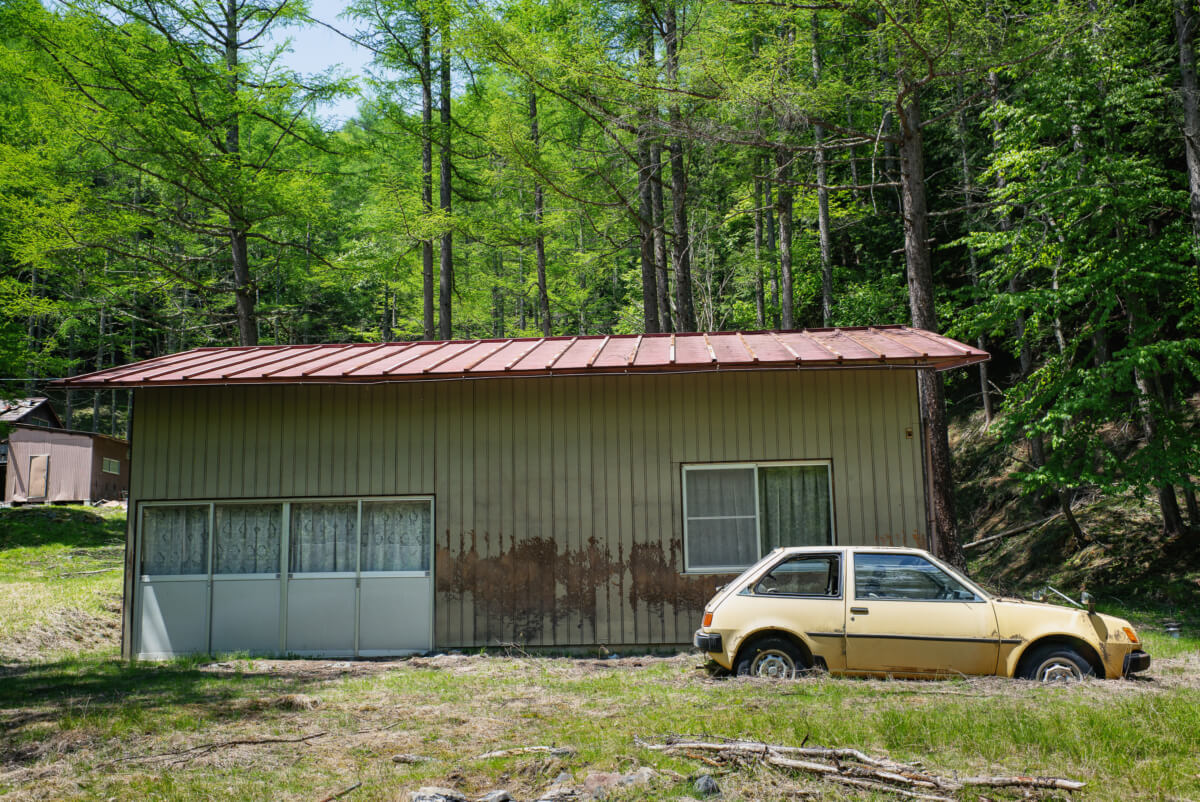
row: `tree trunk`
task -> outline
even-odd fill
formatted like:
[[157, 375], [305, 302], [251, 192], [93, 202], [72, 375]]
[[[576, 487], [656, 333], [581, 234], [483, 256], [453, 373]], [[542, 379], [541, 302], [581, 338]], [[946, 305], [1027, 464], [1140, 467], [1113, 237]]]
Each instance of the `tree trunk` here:
[[[974, 191], [967, 145], [967, 129], [964, 110], [960, 107], [956, 120], [960, 167], [962, 173], [964, 206], [969, 209], [973, 199]], [[979, 362], [978, 369], [982, 403], [985, 419], [985, 428], [990, 427], [993, 416], [993, 410], [989, 384], [988, 362]], [[979, 288], [979, 273], [977, 255], [972, 245], [968, 247], [969, 276], [973, 287]], [[962, 81], [957, 86], [957, 100], [961, 107], [964, 103]], [[985, 338], [980, 334], [977, 338], [977, 347], [985, 351]]]
[[1183, 110], [1183, 134], [1190, 195], [1190, 210], [1194, 236], [1200, 239], [1200, 97], [1198, 93], [1194, 45], [1193, 41], [1198, 18], [1189, 0], [1174, 0], [1174, 20], [1181, 76], [1181, 99]]
[[[255, 316], [255, 298], [248, 261], [247, 228], [235, 209], [228, 216], [232, 268], [234, 276], [235, 302], [240, 344], [244, 346], [253, 346], [258, 344], [257, 322]], [[225, 11], [225, 60], [227, 72], [227, 90], [231, 97], [233, 109], [226, 124], [225, 139], [225, 152], [240, 169], [240, 117], [237, 109], [237, 97], [239, 93], [239, 14], [241, 7], [236, 0], [226, 0]]]
[[793, 303], [792, 248], [792, 214], [793, 200], [791, 190], [787, 183], [790, 179], [790, 168], [791, 154], [780, 147], [775, 151], [776, 169], [776, 178], [779, 183], [776, 207], [778, 215], [779, 233], [779, 249], [781, 308], [781, 326], [785, 331], [795, 328]]
[[449, 219], [452, 211], [451, 185], [451, 109], [450, 51], [446, 43], [447, 33], [443, 26], [440, 77], [440, 173], [439, 190], [440, 208], [445, 218], [443, 223], [446, 227], [441, 237], [440, 250], [439, 295], [439, 337], [444, 340], [452, 339], [451, 295], [453, 288], [453, 277], [452, 232]]
[[388, 342], [392, 341], [391, 290], [385, 281], [383, 291], [383, 296], [382, 311], [380, 323], [380, 334], [381, 342]]
[[765, 328], [765, 299], [763, 274], [761, 257], [763, 240], [763, 180], [755, 175], [754, 182], [754, 201], [755, 205], [754, 222], [754, 266], [756, 318], [756, 324], [759, 329]]
[[[551, 322], [546, 273], [545, 240], [542, 228], [544, 209], [543, 189], [539, 180], [534, 180], [534, 200], [535, 250], [540, 313], [543, 335], [547, 337], [551, 336]], [[540, 137], [538, 123], [537, 98], [535, 90], [531, 86], [529, 98], [530, 132], [535, 160], [540, 150]]]
[[[673, 250], [672, 257], [675, 273], [676, 311], [676, 331], [694, 331], [696, 327], [691, 284], [691, 248], [687, 215], [687, 180], [682, 137], [672, 137], [668, 146], [671, 175], [673, 226]], [[674, 0], [666, 5], [664, 42], [666, 54], [666, 69], [668, 85], [674, 86], [678, 79], [678, 32]], [[682, 116], [678, 105], [673, 99], [668, 111], [671, 127], [676, 130], [681, 124]]]
[[493, 320], [493, 336], [499, 338], [505, 337], [504, 298], [501, 282], [503, 273], [503, 249], [496, 248], [494, 259], [495, 267], [492, 288], [493, 310], [492, 314]]
[[[422, 194], [423, 208], [427, 219], [432, 216], [433, 206], [432, 151], [433, 147], [432, 108], [432, 82], [431, 35], [429, 23], [423, 19], [421, 32], [422, 136]], [[433, 239], [424, 239], [422, 244], [423, 312], [424, 339], [431, 340], [435, 337], [433, 252]]]
[[[653, 218], [652, 179], [649, 120], [652, 109], [643, 108], [639, 111], [642, 117], [637, 133], [637, 183], [639, 204], [637, 218], [639, 238], [639, 254], [642, 282], [644, 328], [646, 332], [661, 332], [659, 320], [659, 302], [654, 249], [655, 231]], [[648, 75], [653, 65], [653, 30], [651, 20], [644, 20], [643, 24], [643, 36], [638, 55], [639, 62], [644, 73]]]
[[235, 285], [236, 305], [240, 344], [244, 346], [254, 346], [258, 344], [257, 327], [255, 312], [255, 300], [248, 261], [247, 232], [234, 217], [230, 216], [230, 237]]
[[661, 145], [655, 140], [651, 140], [650, 147], [651, 179], [650, 183], [653, 236], [653, 256], [655, 268], [658, 319], [660, 331], [673, 331], [670, 296], [669, 269], [666, 242], [664, 202], [663, 197]]
[[[910, 310], [914, 326], [934, 332], [938, 330], [928, 230], [928, 215], [923, 157], [923, 139], [920, 97], [917, 88], [901, 85], [900, 130], [901, 189]], [[922, 369], [918, 377], [918, 391], [926, 419], [931, 482], [930, 501], [934, 530], [933, 541], [937, 556], [956, 566], [964, 566], [965, 562], [958, 536], [954, 507], [951, 454], [949, 446], [943, 384], [940, 374]]]
[[[782, 326], [779, 313], [781, 306], [779, 278], [779, 265], [777, 258], [775, 215], [776, 208], [774, 194], [773, 182], [767, 181], [765, 185], [765, 200], [763, 207], [766, 217], [766, 230], [768, 257], [771, 273], [772, 328], [778, 329]], [[762, 169], [764, 175], [773, 170], [769, 156], [764, 156]]]
[[[827, 165], [824, 144], [824, 128], [819, 124], [813, 126], [815, 146], [819, 243], [821, 263], [822, 311], [823, 326], [832, 326], [832, 248], [830, 236], [829, 202], [826, 171]], [[812, 64], [814, 85], [819, 85], [821, 73], [819, 26], [819, 17], [815, 12], [812, 16]]]
[[[1134, 367], [1134, 379], [1137, 390], [1137, 402], [1140, 414], [1142, 432], [1148, 447], [1152, 448], [1159, 440], [1158, 425], [1154, 407], [1155, 390], [1151, 376], [1147, 376], [1143, 368]], [[1183, 535], [1187, 529], [1181, 514], [1174, 486], [1166, 482], [1156, 485], [1156, 492], [1161, 512], [1164, 534], [1173, 537]], [[1128, 330], [1132, 340], [1135, 330], [1135, 302], [1132, 302], [1128, 314]]]
[[[104, 368], [105, 344], [106, 310], [102, 304], [99, 311], [98, 332], [99, 336], [95, 363], [97, 371]], [[101, 390], [96, 390], [93, 394], [92, 417], [92, 425], [91, 432], [99, 433], [100, 405]]]

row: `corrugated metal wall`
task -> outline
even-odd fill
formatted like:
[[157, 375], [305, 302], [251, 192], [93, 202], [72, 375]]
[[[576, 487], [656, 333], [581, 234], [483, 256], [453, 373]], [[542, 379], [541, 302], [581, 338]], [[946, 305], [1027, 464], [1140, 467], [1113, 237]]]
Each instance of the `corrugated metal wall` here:
[[432, 494], [436, 495], [436, 644], [445, 647], [524, 643], [530, 645], [647, 644], [688, 642], [704, 603], [723, 577], [682, 574], [681, 464], [706, 462], [808, 459], [832, 460], [837, 542], [924, 545], [925, 518], [915, 374], [906, 370], [847, 370], [484, 380], [360, 386], [201, 387], [137, 391], [132, 496], [137, 500]]
[[[91, 438], [86, 435], [57, 430], [14, 428], [9, 437], [10, 448], [5, 497], [7, 501], [21, 503], [30, 501], [41, 502], [85, 501], [90, 499], [92, 452]], [[49, 455], [46, 496], [30, 497], [30, 458], [34, 455]]]
[[[123, 498], [129, 486], [129, 447], [127, 443], [116, 439], [100, 436], [92, 438], [93, 444], [90, 499], [95, 500], [119, 500]], [[103, 462], [105, 458], [117, 460], [119, 464], [119, 473], [111, 474], [103, 471]]]

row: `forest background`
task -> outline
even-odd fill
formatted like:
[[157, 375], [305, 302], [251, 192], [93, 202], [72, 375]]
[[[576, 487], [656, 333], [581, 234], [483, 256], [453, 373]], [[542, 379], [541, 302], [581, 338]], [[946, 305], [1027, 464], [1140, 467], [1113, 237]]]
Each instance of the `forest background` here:
[[[1200, 124], [1194, 42], [1200, 11], [1190, 0], [940, 0], [488, 0], [355, 0], [332, 26], [372, 54], [363, 74], [301, 74], [286, 66], [287, 32], [318, 24], [301, 0], [0, 0], [0, 395], [32, 394], [52, 379], [199, 346], [911, 324], [943, 332], [991, 351], [992, 363], [920, 381], [942, 495], [932, 501], [940, 531], [954, 532], [945, 415], [977, 409], [1023, 456], [1017, 477], [1030, 497], [1073, 523], [1072, 506], [1082, 487], [1154, 496], [1166, 536], [1195, 554], [1200, 535], [1195, 474], [1200, 463]], [[74, 427], [123, 434], [131, 397], [113, 393], [58, 393]], [[356, 96], [358, 113], [344, 122], [321, 117], [328, 102]]]

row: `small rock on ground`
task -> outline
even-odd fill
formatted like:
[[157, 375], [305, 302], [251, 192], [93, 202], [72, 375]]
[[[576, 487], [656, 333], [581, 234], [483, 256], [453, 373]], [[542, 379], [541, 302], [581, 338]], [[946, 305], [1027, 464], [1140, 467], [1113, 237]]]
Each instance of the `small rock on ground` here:
[[537, 802], [567, 802], [570, 800], [575, 800], [579, 798], [579, 792], [573, 788], [563, 785], [556, 784], [551, 786], [539, 796]]
[[507, 790], [495, 790], [490, 792], [479, 798], [478, 802], [513, 802], [513, 798]]
[[718, 785], [714, 778], [708, 774], [704, 774], [697, 778], [693, 784], [693, 788], [700, 796], [705, 797], [718, 795], [721, 793]]
[[425, 762], [429, 759], [419, 755], [405, 753], [393, 755], [392, 761], [399, 764], [415, 764]]
[[408, 798], [409, 802], [468, 802], [467, 798], [457, 791], [452, 789], [437, 787], [421, 787], [419, 790], [410, 792]]

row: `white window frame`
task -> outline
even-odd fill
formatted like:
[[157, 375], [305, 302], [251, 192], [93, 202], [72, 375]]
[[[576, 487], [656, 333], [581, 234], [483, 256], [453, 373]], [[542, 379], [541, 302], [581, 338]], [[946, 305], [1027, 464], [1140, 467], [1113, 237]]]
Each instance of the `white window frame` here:
[[[280, 572], [273, 575], [277, 578], [285, 573], [290, 577], [314, 578], [381, 577], [431, 577], [435, 555], [436, 523], [436, 505], [434, 495], [421, 495], [392, 496], [314, 497], [210, 499], [160, 501], [146, 501], [138, 503], [135, 563], [140, 581], [147, 582], [180, 579], [185, 581], [199, 579], [262, 579], [273, 574], [215, 574], [215, 506], [220, 505], [282, 505], [282, 517]], [[429, 567], [423, 571], [361, 571], [362, 528], [361, 523], [362, 504], [369, 502], [407, 502], [425, 501], [430, 504], [430, 544]], [[303, 573], [290, 571], [291, 504], [320, 503], [326, 502], [355, 503], [357, 507], [356, 544], [355, 551], [356, 569], [344, 572]], [[207, 569], [205, 573], [179, 576], [141, 574], [141, 559], [143, 547], [143, 510], [148, 507], [162, 507], [167, 506], [208, 506], [209, 526]]]
[[[763, 558], [762, 547], [761, 514], [759, 468], [784, 467], [825, 466], [827, 473], [831, 543], [824, 546], [837, 546], [836, 519], [834, 515], [834, 504], [832, 480], [832, 459], [809, 459], [804, 460], [790, 460], [708, 463], [686, 463], [681, 465], [684, 568], [686, 574], [719, 574], [740, 573]], [[709, 470], [737, 470], [753, 470], [756, 557], [750, 565], [730, 566], [714, 566], [692, 567], [689, 545], [687, 493], [689, 472]], [[742, 520], [749, 516], [702, 516], [709, 520], [721, 519]]]
[[102, 472], [114, 475], [120, 475], [120, 462], [119, 460], [107, 457], [102, 457]]

